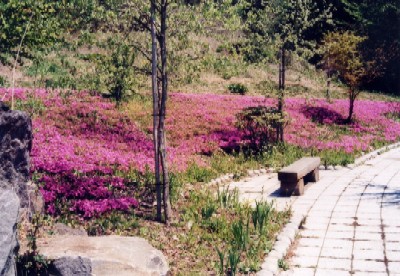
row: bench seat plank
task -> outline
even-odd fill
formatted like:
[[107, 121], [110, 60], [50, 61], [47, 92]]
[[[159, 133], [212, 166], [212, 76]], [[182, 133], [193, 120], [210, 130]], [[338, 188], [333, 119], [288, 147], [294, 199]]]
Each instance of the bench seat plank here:
[[293, 194], [298, 196], [304, 194], [304, 186], [305, 182], [317, 182], [319, 179], [319, 173], [320, 157], [305, 157], [284, 168], [278, 172], [278, 178], [281, 182], [281, 195], [289, 196]]
[[318, 157], [305, 157], [298, 160], [292, 164], [284, 168], [278, 172], [278, 178], [280, 181], [291, 182], [297, 181], [302, 178], [315, 169], [319, 167], [320, 163], [320, 158]]

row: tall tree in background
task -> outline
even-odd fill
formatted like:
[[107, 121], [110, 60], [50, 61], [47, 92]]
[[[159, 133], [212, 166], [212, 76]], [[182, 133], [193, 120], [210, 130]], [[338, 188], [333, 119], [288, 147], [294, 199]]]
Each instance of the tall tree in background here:
[[[327, 0], [311, 1], [313, 0], [282, 0], [258, 1], [244, 1], [248, 4], [243, 8], [243, 18], [246, 22], [245, 32], [247, 37], [247, 51], [244, 52], [249, 62], [257, 62], [264, 61], [271, 49], [278, 50], [279, 74], [279, 84], [278, 109], [283, 117], [286, 66], [289, 54], [295, 52], [300, 56], [307, 59], [312, 56], [316, 46], [318, 36], [312, 35], [313, 30], [326, 28], [327, 25], [331, 24], [331, 17], [330, 6]], [[283, 126], [279, 132], [278, 136], [280, 141], [284, 142]]]
[[[140, 57], [149, 62], [144, 62], [139, 65], [134, 63], [134, 71], [151, 77], [153, 104], [152, 116], [153, 120], [154, 168], [157, 206], [157, 218], [160, 222], [164, 216], [165, 223], [169, 223], [172, 215], [172, 211], [170, 199], [170, 182], [167, 158], [166, 133], [165, 128], [166, 108], [168, 95], [169, 75], [169, 68], [173, 62], [170, 57], [178, 51], [184, 49], [188, 45], [182, 45], [182, 41], [185, 42], [186, 33], [188, 29], [194, 25], [190, 22], [184, 24], [191, 19], [179, 5], [171, 5], [170, 9], [168, 8], [172, 1], [165, 0], [152, 0], [143, 2], [139, 0], [124, 1], [118, 0], [119, 4], [115, 9], [116, 17], [114, 17], [114, 23], [103, 26], [106, 30], [116, 31], [124, 35], [129, 45]], [[168, 52], [168, 44], [174, 49], [173, 53]], [[146, 39], [148, 37], [152, 38], [150, 40]], [[116, 30], [110, 28], [116, 28]]]
[[370, 88], [382, 90], [400, 95], [400, 65], [400, 34], [400, 1], [396, 0], [329, 0], [333, 7], [333, 16], [337, 31], [342, 31], [350, 30], [361, 36], [366, 36], [367, 40], [363, 44], [365, 51], [369, 58], [375, 61], [382, 71], [380, 75], [372, 81], [361, 84], [365, 88]]
[[396, 0], [385, 0], [368, 1], [364, 0], [361, 9], [363, 20], [368, 38], [365, 44], [368, 50], [368, 55], [375, 60], [377, 66], [384, 71], [375, 79], [365, 85], [375, 89], [383, 90], [400, 95], [400, 37], [400, 1]]
[[[329, 21], [331, 16], [329, 6], [325, 4], [325, 8], [321, 9], [318, 8], [314, 1], [308, 0], [285, 0], [283, 1], [273, 1], [270, 8], [276, 16], [274, 19], [273, 29], [279, 48], [279, 89], [278, 110], [283, 114], [286, 68], [286, 59], [288, 52], [296, 51], [300, 56], [309, 57], [314, 50], [317, 41], [306, 39], [307, 31], [319, 25], [325, 24]], [[281, 142], [284, 142], [283, 126], [279, 134]]]
[[282, 1], [273, 1], [271, 9], [276, 15], [274, 19], [273, 28], [277, 43], [280, 49], [280, 57], [281, 69], [283, 72], [280, 78], [280, 88], [285, 90], [285, 60], [286, 52], [291, 52], [296, 51], [301, 56], [309, 58], [315, 50], [316, 40], [312, 38], [308, 39], [306, 37], [309, 30], [328, 24], [331, 20], [331, 15], [329, 6], [325, 3], [324, 7], [318, 7], [313, 0], [286, 0]]

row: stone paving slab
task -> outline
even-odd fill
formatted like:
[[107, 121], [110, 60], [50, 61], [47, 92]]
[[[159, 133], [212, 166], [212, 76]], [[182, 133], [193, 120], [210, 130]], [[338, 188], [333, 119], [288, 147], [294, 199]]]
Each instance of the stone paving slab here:
[[[330, 175], [331, 184], [323, 190], [319, 189], [319, 195], [310, 206], [307, 213], [303, 229], [299, 232], [300, 236], [297, 248], [293, 249], [292, 253], [294, 257], [288, 260], [292, 267], [286, 275], [336, 275], [393, 275], [400, 272], [400, 206], [400, 149], [394, 149], [355, 169], [348, 173], [344, 172], [340, 175], [335, 171], [324, 172]], [[299, 205], [303, 200], [299, 196], [294, 204]], [[337, 179], [332, 175], [338, 174]], [[324, 179], [323, 173], [320, 180]], [[300, 271], [306, 274], [298, 274]], [[309, 195], [307, 190], [305, 196]], [[315, 199], [315, 193], [312, 194]]]
[[[400, 271], [400, 149], [392, 146], [390, 151], [379, 153], [375, 152], [356, 160], [356, 166], [349, 168], [340, 168], [336, 170], [320, 170], [320, 182], [305, 185], [305, 196], [279, 197], [279, 183], [275, 174], [268, 174], [233, 183], [229, 186], [239, 189], [239, 199], [254, 204], [255, 200], [265, 200], [274, 203], [277, 210], [283, 210], [290, 206], [294, 217], [298, 223], [305, 218], [302, 230], [297, 229], [299, 237], [298, 248], [293, 250], [293, 257], [288, 260], [290, 271], [282, 272], [277, 271], [277, 259], [267, 258], [259, 275], [312, 275], [369, 275], [394, 275]], [[375, 158], [368, 161], [371, 156]], [[283, 255], [279, 253], [274, 257]], [[286, 226], [283, 232], [287, 232]]]
[[[315, 273], [315, 275], [320, 276], [350, 276], [351, 274], [349, 272], [341, 270], [331, 269], [322, 269], [318, 268]], [[306, 274], [309, 275], [313, 275], [313, 273], [311, 274]]]

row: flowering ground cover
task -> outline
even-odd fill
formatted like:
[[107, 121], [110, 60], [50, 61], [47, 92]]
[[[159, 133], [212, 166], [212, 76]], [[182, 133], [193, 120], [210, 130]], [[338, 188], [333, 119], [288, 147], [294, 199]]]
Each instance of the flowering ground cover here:
[[[400, 102], [393, 103], [370, 101], [357, 101], [355, 109], [356, 118], [355, 122], [349, 125], [344, 124], [348, 109], [348, 100], [335, 100], [331, 104], [323, 100], [307, 100], [295, 98], [285, 100], [285, 109], [289, 117], [289, 123], [285, 130], [285, 137], [287, 143], [306, 149], [324, 150], [329, 149], [351, 153], [370, 150], [374, 143], [381, 142], [396, 142], [400, 137], [400, 123], [386, 117], [391, 112], [400, 112]], [[241, 133], [235, 127], [235, 114], [246, 107], [259, 105], [274, 106], [277, 102], [273, 99], [266, 99], [262, 97], [195, 94], [173, 94], [171, 97], [169, 122], [168, 129], [171, 134], [171, 143], [175, 143], [182, 151], [197, 152], [195, 151], [211, 152], [220, 147], [234, 147], [241, 143]], [[187, 123], [182, 127], [183, 121]]]
[[[66, 212], [71, 212], [85, 218], [97, 216], [115, 209], [125, 211], [138, 206], [136, 186], [132, 184], [132, 174], [145, 172], [153, 167], [153, 148], [151, 138], [151, 124], [140, 127], [108, 100], [87, 92], [64, 92], [40, 90], [30, 91], [23, 89], [16, 89], [16, 97], [20, 107], [33, 113], [34, 143], [32, 154], [32, 170], [39, 178], [48, 213], [56, 215]], [[348, 100], [338, 100], [328, 103], [324, 100], [310, 100], [291, 98], [285, 100], [285, 109], [290, 120], [285, 130], [286, 142], [305, 151], [311, 151], [315, 154], [330, 152], [340, 152], [351, 155], [370, 150], [377, 145], [398, 141], [400, 137], [400, 122], [393, 119], [391, 115], [400, 113], [400, 102], [357, 101], [355, 108], [355, 122], [349, 125], [344, 124], [348, 108]], [[276, 105], [276, 100], [252, 96], [174, 93], [170, 95], [167, 121], [169, 162], [173, 173], [184, 172], [193, 162], [202, 167], [209, 167], [210, 156], [222, 149], [237, 148], [243, 145], [242, 133], [235, 127], [235, 115], [246, 107], [261, 105], [272, 106]], [[9, 94], [3, 88], [0, 93], [5, 95], [9, 101]]]

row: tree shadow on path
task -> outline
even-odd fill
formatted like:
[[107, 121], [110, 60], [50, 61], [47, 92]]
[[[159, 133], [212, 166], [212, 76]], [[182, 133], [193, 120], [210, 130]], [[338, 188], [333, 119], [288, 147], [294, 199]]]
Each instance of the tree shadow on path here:
[[[394, 188], [388, 187], [383, 195], [383, 200], [382, 197], [382, 192], [368, 192], [368, 191], [362, 194], [359, 194], [359, 196], [363, 196], [361, 200], [366, 199], [373, 200], [373, 199], [381, 201], [382, 199], [382, 207], [389, 207], [393, 206], [398, 207], [400, 208], [400, 190], [396, 187]], [[378, 184], [377, 184], [369, 184], [368, 187], [376, 187], [381, 188], [387, 186], [383, 184], [382, 185]]]

